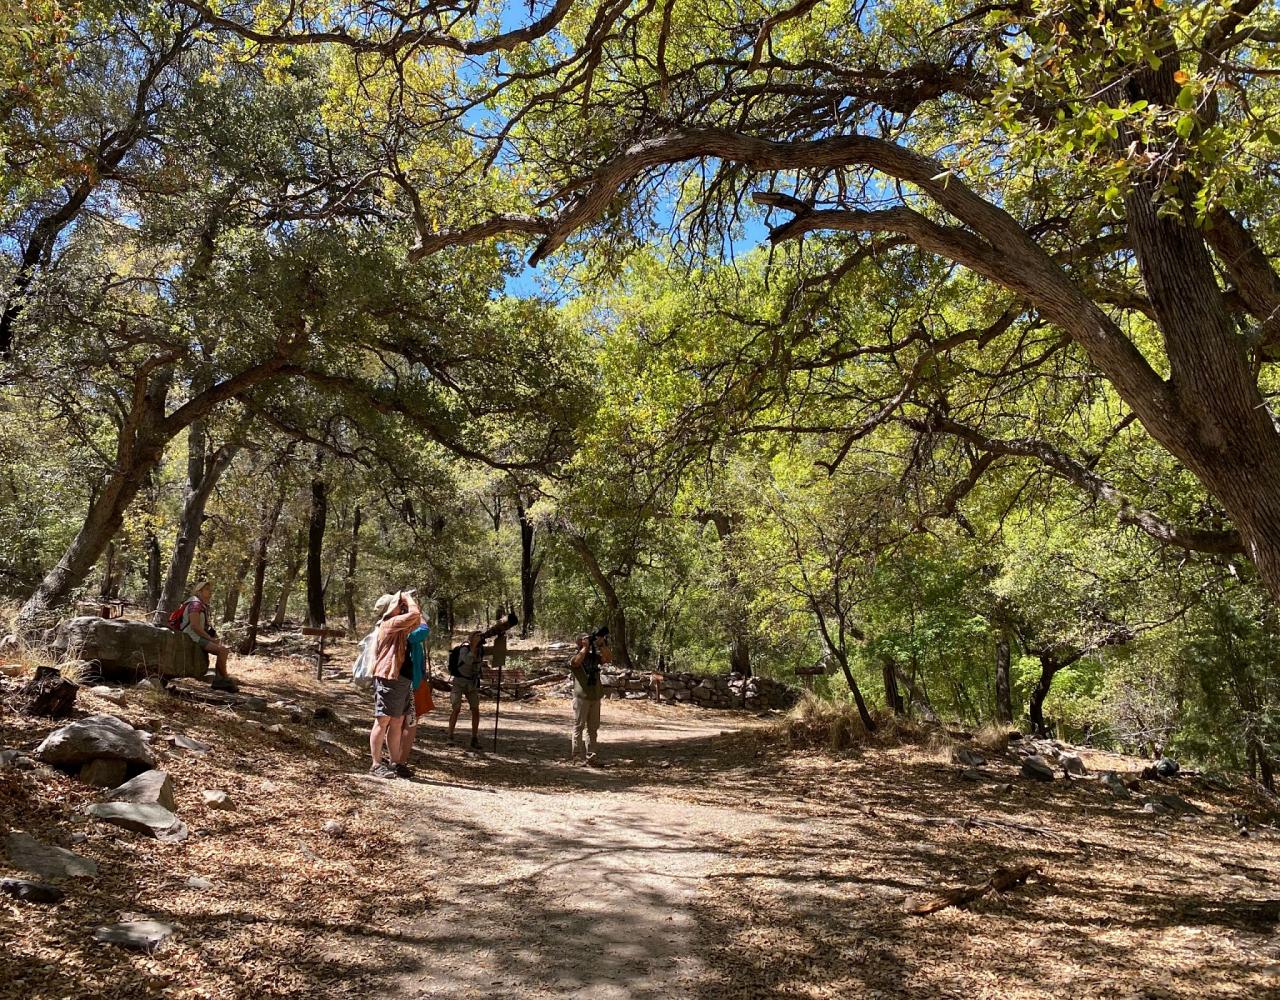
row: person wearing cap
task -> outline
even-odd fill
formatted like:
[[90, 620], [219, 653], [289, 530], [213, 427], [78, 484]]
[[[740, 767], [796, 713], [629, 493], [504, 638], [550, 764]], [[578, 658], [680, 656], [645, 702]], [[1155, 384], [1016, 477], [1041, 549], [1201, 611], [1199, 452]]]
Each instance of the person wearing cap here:
[[[402, 760], [402, 730], [405, 715], [412, 710], [413, 692], [413, 662], [408, 653], [408, 637], [421, 624], [422, 615], [412, 592], [400, 591], [386, 602], [377, 630], [372, 669], [374, 700], [374, 721], [370, 731], [371, 775], [392, 779], [398, 776], [394, 764]], [[383, 763], [382, 748], [385, 741], [392, 763]]]
[[471, 727], [470, 749], [481, 750], [478, 735], [480, 716], [479, 693], [485, 650], [483, 632], [473, 631], [469, 635], [466, 643], [455, 648], [450, 654], [451, 711], [448, 723], [448, 743], [453, 746], [455, 739], [455, 729], [460, 713], [464, 697], [470, 707]]

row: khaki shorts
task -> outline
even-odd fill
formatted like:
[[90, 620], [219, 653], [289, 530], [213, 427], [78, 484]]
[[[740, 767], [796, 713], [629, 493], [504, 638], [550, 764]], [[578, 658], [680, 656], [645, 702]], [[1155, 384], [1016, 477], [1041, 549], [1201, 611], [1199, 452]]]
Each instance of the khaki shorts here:
[[452, 681], [451, 696], [451, 707], [459, 708], [464, 697], [472, 709], [478, 709], [479, 703], [479, 680], [454, 677]]

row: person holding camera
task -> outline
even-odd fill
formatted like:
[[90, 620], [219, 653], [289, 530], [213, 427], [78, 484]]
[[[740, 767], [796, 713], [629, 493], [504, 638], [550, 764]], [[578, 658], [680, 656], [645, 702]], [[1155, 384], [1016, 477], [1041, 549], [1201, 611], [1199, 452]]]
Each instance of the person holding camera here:
[[608, 629], [602, 628], [595, 632], [581, 636], [578, 641], [578, 650], [568, 664], [573, 680], [573, 705], [574, 717], [572, 733], [570, 763], [576, 762], [579, 744], [583, 746], [586, 764], [593, 767], [597, 762], [598, 733], [604, 689], [601, 673], [602, 664], [613, 662], [608, 642]]

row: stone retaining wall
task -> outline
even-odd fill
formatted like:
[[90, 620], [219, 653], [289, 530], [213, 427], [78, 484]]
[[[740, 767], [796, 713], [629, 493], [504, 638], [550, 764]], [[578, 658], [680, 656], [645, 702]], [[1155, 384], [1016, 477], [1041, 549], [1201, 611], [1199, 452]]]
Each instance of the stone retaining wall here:
[[754, 677], [746, 679], [744, 704], [744, 680], [740, 674], [709, 676], [690, 673], [670, 673], [660, 674], [633, 670], [615, 672], [605, 671], [603, 678], [607, 697], [628, 698], [647, 698], [670, 704], [678, 703], [711, 708], [785, 709], [791, 707], [798, 697], [798, 691], [780, 682], [766, 678]]

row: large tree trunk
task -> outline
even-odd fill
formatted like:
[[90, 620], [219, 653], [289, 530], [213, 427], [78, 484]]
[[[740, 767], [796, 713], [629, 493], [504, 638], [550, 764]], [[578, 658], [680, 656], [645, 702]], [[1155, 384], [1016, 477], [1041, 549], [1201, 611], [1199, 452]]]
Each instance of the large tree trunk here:
[[284, 623], [287, 615], [288, 607], [294, 586], [305, 560], [306, 548], [306, 532], [299, 528], [294, 540], [287, 550], [285, 567], [281, 580], [280, 588], [275, 609], [271, 623], [273, 627], [280, 628]]
[[995, 640], [995, 701], [996, 721], [1010, 725], [1013, 719], [1010, 676], [1011, 649], [1008, 632], [1002, 629]]
[[81, 527], [58, 562], [45, 576], [20, 611], [17, 622], [20, 632], [29, 633], [56, 623], [57, 611], [81, 585], [117, 534], [127, 510], [161, 459], [168, 437], [160, 428], [170, 382], [168, 371], [149, 379], [149, 370], [139, 373], [135, 404], [118, 438], [115, 465], [90, 503]]
[[224, 606], [222, 622], [227, 623], [233, 622], [237, 613], [244, 582], [253, 561], [253, 553], [246, 554], [237, 565], [229, 584]]
[[843, 649], [833, 649], [832, 651], [836, 657], [854, 699], [859, 716], [865, 728], [868, 733], [875, 732], [877, 727], [848, 663], [847, 655]]
[[535, 526], [529, 517], [521, 496], [516, 493], [516, 508], [520, 528], [521, 548], [521, 635], [527, 637], [533, 633], [536, 612], [535, 601], [536, 584], [542, 565], [542, 557], [535, 559]]
[[184, 502], [179, 521], [178, 530], [159, 604], [155, 608], [157, 621], [169, 610], [177, 607], [186, 597], [190, 571], [200, 540], [208, 501], [216, 484], [233, 460], [239, 446], [228, 443], [207, 455], [207, 436], [205, 419], [198, 419], [188, 429], [187, 482], [184, 491]]
[[752, 674], [747, 610], [736, 560], [729, 548], [734, 529], [734, 521], [730, 515], [722, 511], [713, 511], [706, 516], [715, 526], [720, 544], [720, 557], [726, 584], [725, 589], [728, 606], [728, 632], [731, 672], [747, 676]]
[[286, 489], [284, 478], [281, 476], [281, 482], [273, 504], [264, 514], [259, 535], [254, 550], [253, 587], [246, 632], [239, 648], [241, 654], [252, 653], [256, 647], [257, 633], [262, 609], [263, 595], [270, 544], [283, 507]]
[[352, 531], [344, 584], [344, 598], [349, 628], [352, 634], [356, 633], [358, 625], [357, 620], [355, 596], [355, 581], [358, 558], [359, 535], [362, 521], [362, 510], [358, 503], [353, 507], [352, 522]]
[[596, 558], [584, 539], [571, 533], [569, 537], [573, 547], [578, 553], [605, 601], [610, 637], [610, 645], [615, 663], [621, 667], [629, 669], [633, 666], [628, 645], [626, 620], [619, 596], [610, 578], [601, 568]]
[[894, 659], [885, 655], [882, 659], [882, 670], [886, 701], [887, 705], [896, 716], [902, 716], [906, 714], [905, 703], [900, 693], [897, 678], [898, 669]]
[[1050, 736], [1049, 729], [1043, 714], [1043, 705], [1050, 691], [1054, 676], [1061, 668], [1061, 663], [1049, 653], [1041, 653], [1039, 657], [1041, 665], [1041, 672], [1030, 694], [1028, 709], [1028, 714], [1032, 731], [1037, 736]]
[[313, 627], [324, 627], [326, 619], [325, 604], [325, 590], [322, 561], [324, 537], [326, 527], [328, 503], [327, 482], [321, 477], [322, 453], [317, 449], [315, 464], [315, 472], [311, 485], [311, 503], [308, 532], [307, 571], [307, 624]]

